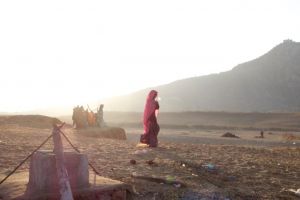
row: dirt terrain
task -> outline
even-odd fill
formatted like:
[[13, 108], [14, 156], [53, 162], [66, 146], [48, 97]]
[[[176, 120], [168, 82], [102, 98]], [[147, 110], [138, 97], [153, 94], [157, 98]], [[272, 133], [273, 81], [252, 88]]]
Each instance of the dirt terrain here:
[[[226, 130], [170, 129], [162, 128], [159, 137], [159, 148], [140, 148], [136, 146], [139, 136], [143, 130], [139, 128], [125, 128], [127, 140], [106, 139], [99, 137], [87, 137], [76, 132], [68, 125], [63, 131], [80, 150], [88, 155], [89, 160], [103, 176], [122, 181], [132, 185], [135, 190], [134, 199], [180, 199], [184, 200], [201, 199], [287, 199], [300, 199], [287, 189], [300, 189], [300, 147], [299, 132], [281, 131], [265, 132], [265, 139], [254, 137], [259, 135], [259, 131], [236, 130]], [[27, 124], [9, 123], [0, 123], [0, 180], [4, 177], [43, 141], [51, 134], [51, 126], [36, 126], [30, 127], [31, 122]], [[241, 138], [224, 138], [220, 136], [230, 131]], [[27, 161], [17, 172], [27, 171], [29, 166]], [[45, 145], [42, 149], [52, 149], [52, 140]], [[0, 185], [0, 199], [6, 199], [1, 192]], [[64, 144], [67, 149], [72, 150], [70, 146]], [[177, 180], [182, 184], [172, 184]], [[287, 133], [295, 137], [286, 137]], [[144, 179], [136, 178], [137, 177], [144, 177]], [[166, 180], [165, 182], [156, 180]]]
[[[158, 117], [161, 127], [165, 128], [184, 129], [206, 129], [204, 130], [217, 129], [222, 130], [227, 129], [250, 130], [264, 130], [277, 131], [275, 130], [283, 131], [287, 130], [294, 131], [300, 131], [300, 113], [261, 113], [257, 112], [251, 113], [241, 113], [219, 112], [177, 112], [170, 113], [161, 111]], [[134, 112], [104, 112], [104, 119], [110, 124], [114, 124], [122, 126], [133, 127], [141, 127], [142, 117], [142, 113]], [[59, 119], [63, 120], [67, 120], [72, 118], [67, 116]]]

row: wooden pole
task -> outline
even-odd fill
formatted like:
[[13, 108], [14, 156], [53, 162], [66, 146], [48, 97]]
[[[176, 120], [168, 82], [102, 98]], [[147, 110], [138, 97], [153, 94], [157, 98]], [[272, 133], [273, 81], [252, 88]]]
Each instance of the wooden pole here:
[[60, 130], [63, 126], [64, 124], [60, 125], [62, 126], [53, 125], [53, 133], [54, 151], [56, 159], [56, 167], [59, 184], [60, 195], [61, 195], [60, 199], [63, 200], [73, 200], [73, 198], [69, 180], [68, 175], [66, 168], [64, 164], [64, 153], [63, 146], [60, 134]]

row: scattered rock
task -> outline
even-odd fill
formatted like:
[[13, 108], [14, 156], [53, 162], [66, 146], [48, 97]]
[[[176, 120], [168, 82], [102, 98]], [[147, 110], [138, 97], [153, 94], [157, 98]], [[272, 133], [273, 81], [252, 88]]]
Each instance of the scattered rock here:
[[135, 165], [136, 164], [136, 160], [132, 159], [130, 161], [131, 164]]
[[237, 138], [241, 138], [229, 132], [226, 132], [226, 133], [222, 135], [222, 137], [226, 137]]
[[156, 163], [152, 160], [149, 160], [145, 162], [149, 165], [152, 165]]

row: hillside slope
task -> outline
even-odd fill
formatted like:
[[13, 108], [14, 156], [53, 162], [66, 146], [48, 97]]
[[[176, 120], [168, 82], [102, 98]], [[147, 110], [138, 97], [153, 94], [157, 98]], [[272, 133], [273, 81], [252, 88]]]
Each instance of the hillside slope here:
[[160, 103], [162, 111], [174, 112], [183, 111], [220, 111], [243, 112], [293, 112], [300, 111], [300, 43], [289, 40], [285, 40], [284, 42], [278, 45], [262, 56], [246, 63], [240, 64], [229, 71], [217, 74], [190, 78], [173, 82], [169, 84], [146, 89], [129, 95], [112, 98], [105, 101], [105, 106], [107, 110], [124, 111], [142, 111], [147, 93], [151, 89], [155, 89], [159, 91], [159, 95], [162, 100]]

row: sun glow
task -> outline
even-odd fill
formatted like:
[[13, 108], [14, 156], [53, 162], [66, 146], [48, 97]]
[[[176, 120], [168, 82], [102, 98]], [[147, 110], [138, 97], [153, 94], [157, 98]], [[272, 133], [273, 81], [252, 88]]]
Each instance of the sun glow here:
[[272, 47], [288, 37], [299, 42], [300, 28], [299, 14], [296, 8], [300, 6], [298, 1], [255, 0], [242, 2], [238, 0], [220, 1], [176, 1], [170, 0], [156, 1], [84, 1], [56, 0], [47, 2], [34, 0], [20, 1], [0, 1], [0, 64], [1, 70], [0, 89], [1, 93], [0, 104], [0, 112], [6, 111], [17, 112], [54, 106], [71, 106], [100, 100], [107, 97], [125, 94], [141, 89], [170, 82], [179, 79], [229, 70], [237, 64], [254, 58], [266, 52]]

